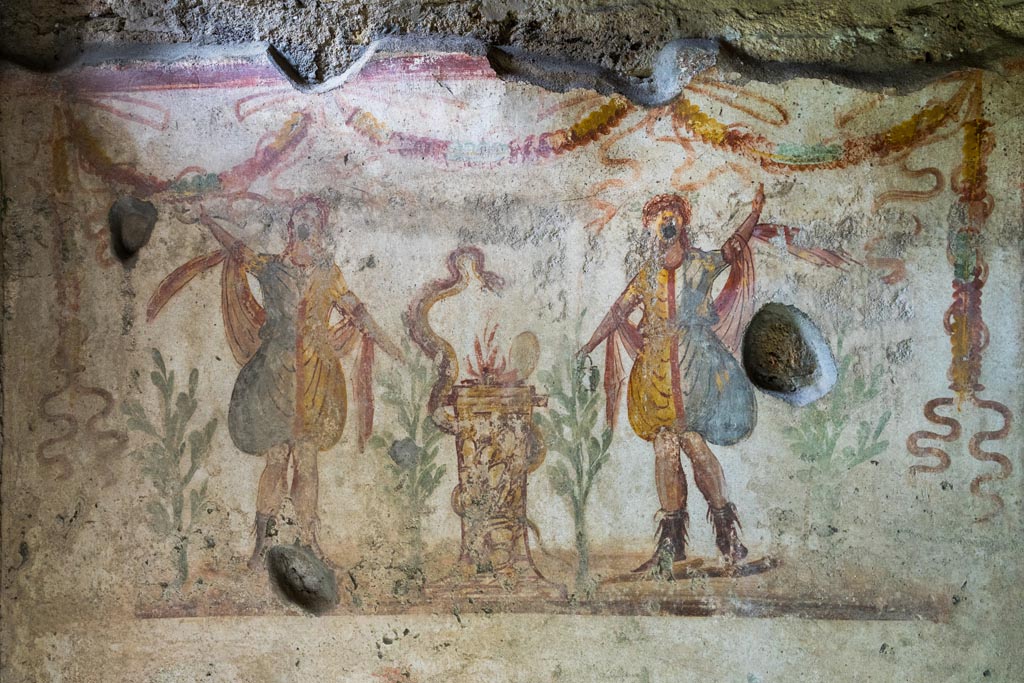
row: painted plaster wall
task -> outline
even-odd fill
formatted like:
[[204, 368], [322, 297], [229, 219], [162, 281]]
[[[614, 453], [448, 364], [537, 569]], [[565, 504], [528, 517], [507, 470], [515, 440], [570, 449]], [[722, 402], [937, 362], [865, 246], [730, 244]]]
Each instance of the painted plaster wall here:
[[[5, 680], [635, 680], [639, 681], [1020, 680], [1020, 432], [1011, 417], [1021, 415], [1020, 74], [1013, 60], [899, 93], [866, 91], [815, 79], [752, 83], [721, 67], [688, 86], [685, 99], [709, 120], [742, 125], [768, 142], [724, 146], [711, 123], [677, 101], [654, 111], [588, 92], [555, 93], [495, 78], [484, 57], [382, 55], [343, 88], [323, 94], [299, 93], [260, 56], [208, 54], [175, 62], [85, 65], [48, 77], [5, 66], [3, 126], [4, 255], [3, 662]], [[354, 419], [320, 461], [321, 547], [342, 580], [342, 603], [327, 616], [310, 618], [271, 592], [265, 571], [247, 569], [255, 495], [264, 459], [240, 453], [226, 429], [238, 366], [226, 341], [218, 270], [197, 277], [149, 321], [146, 307], [169, 271], [217, 246], [194, 217], [199, 204], [259, 252], [281, 253], [293, 202], [311, 192], [330, 206], [328, 254], [390, 339], [408, 339], [407, 309], [459, 245], [477, 245], [506, 284], [500, 295], [473, 288], [433, 310], [433, 324], [465, 357], [486, 323], [498, 322], [502, 350], [523, 329], [538, 335], [543, 371], [567, 362], [643, 260], [641, 208], [655, 193], [682, 192], [693, 203], [692, 238], [704, 250], [720, 246], [748, 212], [759, 182], [765, 185], [764, 220], [801, 229], [794, 245], [845, 254], [840, 268], [816, 265], [787, 250], [781, 235], [756, 246], [756, 302], [795, 303], [819, 324], [839, 360], [851, 361], [834, 410], [843, 429], [833, 457], [818, 461], [797, 439], [832, 403], [798, 409], [760, 394], [755, 433], [738, 445], [716, 448], [753, 557], [776, 557], [782, 564], [754, 577], [714, 579], [698, 568], [675, 581], [620, 585], [614, 581], [650, 553], [657, 502], [649, 444], [633, 435], [624, 410], [588, 508], [594, 578], [606, 584], [588, 599], [574, 584], [573, 521], [549, 474], [556, 452], [529, 478], [529, 513], [551, 555], [536, 552], [539, 566], [574, 598], [525, 589], [498, 603], [468, 603], [458, 591], [421, 592], [409, 569], [403, 500], [393, 497], [386, 440], [359, 453]], [[202, 491], [197, 524], [188, 523], [188, 581], [176, 586], [177, 533], [153, 525], [151, 504], [163, 499], [143, 452], [150, 439], [130, 421], [133, 402], [160, 423], [153, 347], [185, 391], [190, 368], [198, 369], [192, 430], [217, 419], [211, 443], [185, 492]], [[984, 388], [947, 388], [968, 363], [957, 362], [944, 321], [955, 299], [957, 236], [967, 224], [983, 232], [966, 250], [988, 262], [981, 312], [989, 343], [968, 348]], [[426, 585], [448, 576], [459, 546], [459, 525], [447, 498], [456, 481], [452, 438], [442, 437], [437, 463], [446, 465], [423, 527]], [[991, 139], [981, 183], [992, 209], [978, 225], [962, 221], [971, 104], [953, 105], [960, 90], [978, 97]], [[124, 195], [151, 202], [159, 212], [152, 238], [129, 268], [110, 253], [109, 206]], [[953, 400], [937, 410], [962, 424], [948, 442], [920, 437], [913, 444], [949, 451], [949, 469], [910, 476], [910, 467], [938, 461], [913, 457], [906, 444], [920, 430], [949, 431], [925, 418], [935, 398]], [[403, 389], [415, 383], [409, 368], [377, 353], [377, 431], [401, 432], [400, 405], [382, 399], [389, 376]], [[703, 503], [691, 480], [691, 556], [719, 562]], [[541, 134], [574, 129], [590, 137], [557, 153], [541, 146]], [[1002, 480], [971, 482], [1004, 469], [970, 456], [971, 448], [1006, 453], [1011, 466]], [[881, 451], [856, 465], [842, 459], [864, 429]], [[856, 159], [843, 143], [876, 135], [895, 147]], [[949, 118], [918, 139], [906, 132], [936, 121], [938, 106]], [[675, 616], [672, 598], [714, 616]], [[595, 112], [609, 106], [623, 115], [595, 128]], [[539, 375], [531, 380], [543, 394], [553, 387]], [[603, 373], [603, 349], [591, 355]]]

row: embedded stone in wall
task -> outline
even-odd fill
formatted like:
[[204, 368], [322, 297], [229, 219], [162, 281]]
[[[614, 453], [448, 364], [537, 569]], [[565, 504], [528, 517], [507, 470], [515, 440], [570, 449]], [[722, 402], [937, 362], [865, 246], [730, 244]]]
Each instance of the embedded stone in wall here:
[[805, 406], [827, 394], [836, 382], [836, 368], [834, 358], [822, 333], [806, 315], [794, 306], [778, 303], [767, 303], [753, 316], [744, 335], [742, 350], [743, 366], [754, 385], [768, 393], [798, 406]]
[[131, 197], [123, 197], [112, 203], [109, 214], [110, 240], [112, 252], [123, 262], [133, 262], [140, 249], [148, 243], [157, 219], [157, 211], [152, 203]]
[[266, 563], [269, 576], [274, 585], [286, 599], [314, 614], [321, 614], [333, 608], [339, 601], [337, 581], [333, 570], [326, 566], [313, 550], [297, 545], [276, 545], [267, 552]]

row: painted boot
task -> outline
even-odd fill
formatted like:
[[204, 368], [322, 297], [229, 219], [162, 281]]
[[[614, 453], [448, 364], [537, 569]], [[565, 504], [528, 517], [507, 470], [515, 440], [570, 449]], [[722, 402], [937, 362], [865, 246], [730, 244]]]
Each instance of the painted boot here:
[[740, 542], [737, 529], [742, 526], [737, 517], [736, 508], [733, 503], [728, 503], [721, 508], [714, 508], [709, 505], [708, 512], [708, 518], [713, 524], [718, 549], [727, 560], [733, 563], [739, 563], [747, 556], [748, 552], [745, 546]]
[[672, 578], [672, 567], [673, 563], [686, 560], [685, 547], [687, 536], [688, 513], [683, 509], [665, 513], [660, 521], [658, 531], [658, 537], [655, 550], [651, 558], [632, 571], [639, 573], [644, 572], [664, 578]]
[[276, 524], [276, 518], [272, 515], [257, 513], [255, 523], [255, 530], [256, 536], [254, 549], [251, 557], [248, 563], [248, 567], [253, 570], [259, 569], [262, 565], [267, 539], [277, 535]]

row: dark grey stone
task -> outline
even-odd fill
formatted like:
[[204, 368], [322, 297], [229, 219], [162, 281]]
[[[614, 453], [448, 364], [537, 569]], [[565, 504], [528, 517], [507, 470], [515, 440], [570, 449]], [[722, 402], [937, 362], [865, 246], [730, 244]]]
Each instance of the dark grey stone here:
[[336, 577], [333, 570], [329, 567], [310, 549], [296, 544], [291, 546], [279, 545], [270, 549], [267, 554], [267, 568], [272, 584], [283, 598], [314, 614], [321, 614], [330, 610], [340, 601]]
[[118, 199], [111, 207], [108, 214], [112, 250], [116, 257], [127, 265], [133, 264], [138, 252], [148, 243], [157, 219], [157, 210], [152, 203], [128, 196]]
[[837, 372], [833, 355], [824, 336], [808, 316], [794, 306], [770, 302], [760, 309], [752, 319], [745, 332], [742, 348], [742, 358], [745, 371], [753, 384], [767, 393], [799, 406], [805, 405], [827, 394], [836, 382]]

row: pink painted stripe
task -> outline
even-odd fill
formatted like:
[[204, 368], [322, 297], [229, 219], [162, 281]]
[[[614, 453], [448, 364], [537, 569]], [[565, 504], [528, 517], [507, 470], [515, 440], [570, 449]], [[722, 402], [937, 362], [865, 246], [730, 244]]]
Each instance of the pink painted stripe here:
[[241, 63], [174, 64], [156, 63], [90, 66], [68, 75], [65, 80], [73, 90], [80, 92], [119, 92], [163, 90], [219, 88], [236, 88], [279, 85], [288, 82], [271, 64]]
[[[270, 63], [243, 62], [186, 64], [148, 63], [113, 64], [85, 67], [61, 78], [72, 90], [84, 93], [97, 93], [217, 88], [224, 89], [276, 86], [289, 83]], [[375, 59], [368, 63], [354, 81], [369, 82], [423, 80], [465, 80], [490, 79], [495, 77], [485, 57], [458, 54], [430, 54], [426, 55], [404, 55]]]
[[405, 80], [409, 79], [440, 80], [457, 80], [494, 79], [495, 75], [486, 57], [452, 53], [438, 53], [422, 55], [406, 55], [387, 57], [373, 60], [365, 66], [358, 76], [358, 80], [370, 82]]

